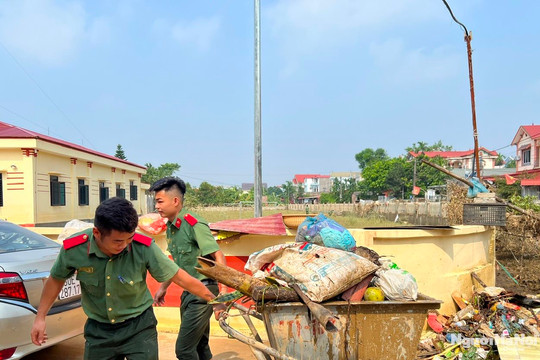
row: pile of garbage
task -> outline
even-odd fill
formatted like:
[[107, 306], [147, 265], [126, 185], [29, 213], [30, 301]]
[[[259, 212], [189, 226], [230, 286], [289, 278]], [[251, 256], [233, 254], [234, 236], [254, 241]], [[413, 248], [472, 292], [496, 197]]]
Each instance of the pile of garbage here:
[[[335, 316], [323, 310], [319, 303], [331, 300], [362, 301], [415, 301], [418, 296], [418, 287], [415, 279], [410, 273], [401, 269], [389, 259], [380, 256], [374, 251], [366, 247], [356, 247], [355, 241], [348, 230], [333, 220], [321, 214], [315, 217], [308, 217], [299, 227], [294, 243], [280, 244], [266, 248], [251, 254], [245, 266], [252, 276], [219, 264], [211, 260], [199, 258], [200, 272], [238, 291], [220, 296], [212, 302], [230, 302], [246, 297], [260, 303], [272, 301], [278, 302], [301, 301], [308, 306], [327, 330], [332, 331], [335, 324]], [[318, 313], [324, 314], [319, 317]]]
[[527, 337], [540, 337], [540, 324], [539, 320], [540, 296], [525, 296], [508, 292], [504, 288], [496, 287], [484, 287], [474, 292], [472, 299], [468, 300], [456, 293], [451, 295], [459, 309], [453, 316], [446, 316], [435, 313], [428, 314], [428, 325], [434, 331], [425, 333], [419, 345], [419, 352], [418, 359], [498, 359], [496, 344], [502, 340], [512, 340], [524, 342]]

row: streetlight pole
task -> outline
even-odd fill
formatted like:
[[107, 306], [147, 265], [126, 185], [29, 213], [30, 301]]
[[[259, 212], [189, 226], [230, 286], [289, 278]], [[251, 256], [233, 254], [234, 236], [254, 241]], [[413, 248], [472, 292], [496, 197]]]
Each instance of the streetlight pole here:
[[254, 111], [254, 148], [255, 168], [254, 191], [254, 217], [262, 217], [262, 152], [261, 139], [262, 135], [261, 126], [261, 82], [260, 59], [260, 0], [255, 0], [255, 4], [254, 15], [255, 19], [254, 30], [255, 34], [254, 47], [254, 84], [255, 82], [254, 97], [255, 102]]

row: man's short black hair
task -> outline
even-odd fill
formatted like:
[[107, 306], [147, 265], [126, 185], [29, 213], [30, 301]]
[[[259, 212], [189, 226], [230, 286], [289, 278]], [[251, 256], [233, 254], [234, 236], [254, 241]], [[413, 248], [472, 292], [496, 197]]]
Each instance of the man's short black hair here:
[[150, 187], [149, 191], [156, 192], [163, 190], [168, 191], [172, 189], [178, 189], [183, 196], [186, 191], [186, 186], [183, 180], [177, 177], [170, 177], [165, 177], [157, 181]]
[[136, 211], [131, 202], [123, 198], [117, 197], [113, 197], [102, 202], [97, 208], [95, 214], [94, 225], [102, 234], [106, 235], [110, 234], [112, 230], [117, 230], [115, 231], [130, 233], [134, 232], [138, 224], [138, 216]]

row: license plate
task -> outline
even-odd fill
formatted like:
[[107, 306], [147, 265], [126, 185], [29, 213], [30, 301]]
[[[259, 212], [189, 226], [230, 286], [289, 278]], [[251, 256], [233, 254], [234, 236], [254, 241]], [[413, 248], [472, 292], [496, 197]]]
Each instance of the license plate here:
[[58, 299], [62, 300], [65, 299], [80, 295], [81, 291], [80, 282], [73, 276], [65, 281], [63, 287], [58, 296]]

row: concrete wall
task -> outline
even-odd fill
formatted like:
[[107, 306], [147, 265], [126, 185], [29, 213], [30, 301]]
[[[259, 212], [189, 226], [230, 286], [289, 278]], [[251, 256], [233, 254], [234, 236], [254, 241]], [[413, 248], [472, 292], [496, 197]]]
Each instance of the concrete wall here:
[[342, 213], [354, 213], [363, 216], [376, 215], [381, 216], [389, 220], [394, 221], [397, 215], [399, 215], [399, 220], [413, 224], [432, 225], [447, 225], [446, 203], [436, 202], [421, 202], [392, 201], [383, 203], [357, 204], [288, 204], [287, 210], [295, 210], [301, 213], [327, 213], [331, 212]]

